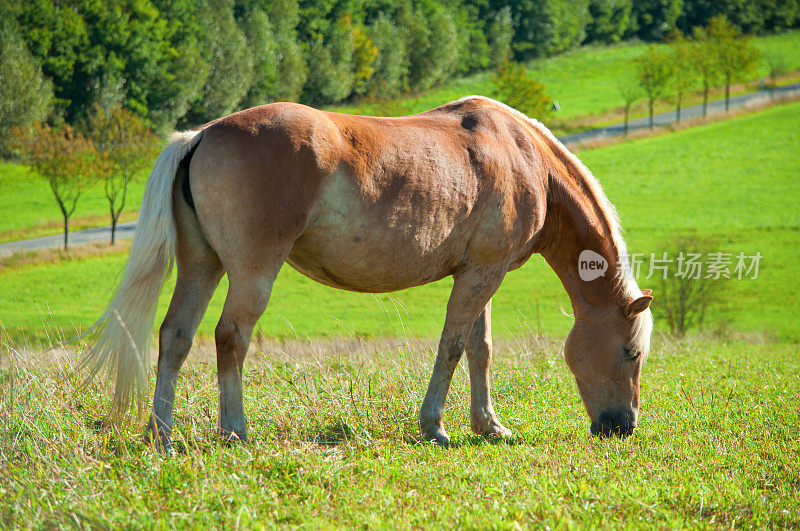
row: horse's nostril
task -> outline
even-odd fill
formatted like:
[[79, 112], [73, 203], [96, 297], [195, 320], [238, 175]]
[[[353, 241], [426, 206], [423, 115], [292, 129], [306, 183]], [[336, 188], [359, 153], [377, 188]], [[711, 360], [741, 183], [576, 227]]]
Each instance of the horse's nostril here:
[[632, 434], [635, 428], [635, 423], [633, 413], [626, 411], [614, 411], [610, 412], [605, 412], [601, 413], [597, 421], [591, 423], [590, 430], [592, 434], [602, 437], [618, 436], [622, 437], [626, 437]]

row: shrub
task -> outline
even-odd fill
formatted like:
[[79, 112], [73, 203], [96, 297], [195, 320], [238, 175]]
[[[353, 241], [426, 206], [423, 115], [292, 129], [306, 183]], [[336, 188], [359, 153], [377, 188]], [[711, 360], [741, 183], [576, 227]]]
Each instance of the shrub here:
[[552, 100], [546, 95], [544, 84], [529, 78], [524, 65], [511, 61], [506, 61], [497, 70], [493, 79], [495, 97], [512, 107], [531, 117], [544, 120], [551, 112]]

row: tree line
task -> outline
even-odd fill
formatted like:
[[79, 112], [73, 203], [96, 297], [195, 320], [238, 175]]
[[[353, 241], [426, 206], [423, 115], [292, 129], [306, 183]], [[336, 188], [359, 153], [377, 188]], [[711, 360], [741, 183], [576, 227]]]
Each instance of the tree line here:
[[[751, 79], [763, 59], [761, 52], [752, 45], [748, 37], [722, 14], [711, 18], [706, 27], [694, 27], [691, 36], [687, 37], [677, 27], [667, 37], [668, 47], [653, 45], [634, 61], [634, 76], [618, 79], [619, 94], [624, 102], [624, 132], [627, 137], [629, 113], [632, 104], [643, 98], [647, 100], [650, 130], [653, 126], [654, 103], [661, 98], [671, 100], [676, 106], [676, 122], [680, 123], [683, 97], [696, 89], [703, 88], [703, 117], [707, 117], [708, 96], [711, 88], [725, 86], [725, 111], [729, 110], [731, 84]], [[773, 83], [783, 68], [778, 61], [773, 61], [768, 64]]]
[[721, 13], [744, 33], [775, 31], [799, 24], [800, 0], [741, 0], [715, 3], [709, 0], [211, 0], [8, 0], [0, 5], [0, 73], [4, 80], [0, 94], [0, 130], [48, 119], [76, 125], [87, 120], [95, 105], [108, 109], [117, 104], [137, 114], [157, 131], [194, 126], [242, 108], [278, 100], [295, 100], [319, 106], [364, 97], [390, 99], [405, 91], [420, 92], [452, 77], [497, 67], [510, 58], [519, 61], [556, 54], [583, 43], [609, 43], [631, 38], [660, 42], [676, 29], [688, 34]]

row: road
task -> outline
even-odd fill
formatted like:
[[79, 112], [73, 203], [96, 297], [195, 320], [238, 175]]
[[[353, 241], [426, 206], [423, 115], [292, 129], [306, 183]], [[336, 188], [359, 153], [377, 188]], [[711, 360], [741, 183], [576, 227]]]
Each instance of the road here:
[[[620, 123], [606, 127], [589, 130], [560, 137], [559, 138], [566, 146], [624, 135], [624, 124]], [[730, 97], [730, 108], [733, 109], [750, 104], [766, 101], [771, 97], [769, 90], [761, 90]], [[791, 97], [800, 94], [800, 82], [775, 88], [772, 97], [777, 99]], [[676, 122], [676, 111], [670, 111], [654, 115], [654, 127], [660, 127], [670, 125]], [[681, 112], [681, 120], [702, 117], [702, 104], [684, 108]], [[725, 103], [723, 99], [708, 102], [708, 116], [717, 115], [725, 112]], [[629, 121], [629, 133], [648, 128], [649, 124], [649, 116]]]
[[[0, 244], [0, 257], [21, 253], [57, 248], [63, 246], [63, 234]], [[800, 82], [776, 88], [771, 95], [769, 90], [762, 90], [731, 97], [730, 102], [731, 109], [767, 100], [771, 97], [784, 98], [800, 95]], [[623, 135], [625, 125], [622, 123], [559, 137], [561, 141], [568, 146]], [[98, 227], [70, 233], [71, 246], [95, 242], [110, 241], [110, 227]], [[670, 111], [654, 115], [654, 126], [661, 127], [676, 123], [676, 111]], [[136, 221], [118, 224], [117, 239], [127, 239], [133, 237]], [[681, 118], [686, 119], [702, 117], [702, 105], [694, 105], [682, 109]], [[648, 117], [631, 120], [629, 124], [629, 133], [649, 127]], [[724, 113], [724, 100], [716, 100], [708, 103], [708, 115]]]

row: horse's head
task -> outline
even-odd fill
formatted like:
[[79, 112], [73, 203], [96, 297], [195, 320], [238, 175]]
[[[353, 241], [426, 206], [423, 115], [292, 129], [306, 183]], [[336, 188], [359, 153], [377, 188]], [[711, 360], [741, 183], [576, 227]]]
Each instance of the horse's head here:
[[643, 297], [626, 300], [619, 305], [586, 315], [576, 315], [575, 324], [566, 341], [565, 353], [567, 363], [576, 378], [578, 388], [591, 421], [591, 432], [596, 435], [607, 436], [612, 435], [629, 436], [636, 426], [639, 406], [639, 378], [642, 365], [649, 352], [652, 317], [648, 308], [652, 299], [649, 290], [643, 290]]

